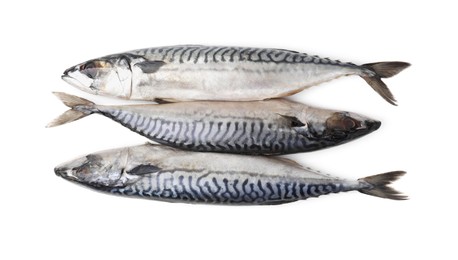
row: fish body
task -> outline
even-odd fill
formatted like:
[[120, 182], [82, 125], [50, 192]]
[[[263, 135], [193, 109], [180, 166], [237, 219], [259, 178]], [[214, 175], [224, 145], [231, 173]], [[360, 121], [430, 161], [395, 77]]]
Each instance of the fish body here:
[[404, 62], [385, 62], [366, 64], [361, 66], [297, 52], [279, 49], [214, 46], [188, 45], [181, 45], [137, 50], [98, 58], [73, 66], [65, 71], [62, 78], [72, 85], [84, 91], [91, 93], [127, 99], [144, 100], [164, 100], [172, 102], [181, 101], [207, 100], [242, 101], [262, 100], [292, 95], [307, 88], [342, 76], [357, 75], [366, 80], [372, 88], [390, 103], [395, 104], [395, 98], [380, 78], [391, 77], [410, 65]]
[[328, 194], [356, 190], [367, 194], [384, 198], [397, 199], [407, 198], [386, 185], [400, 177], [405, 172], [392, 172], [368, 177], [357, 180], [346, 180], [318, 172], [301, 166], [293, 161], [282, 158], [211, 153], [199, 153], [179, 150], [159, 145], [146, 144], [137, 146], [116, 149], [95, 153], [65, 163], [55, 168], [55, 173], [65, 179], [105, 192], [127, 196], [175, 202], [244, 205], [270, 205], [281, 204]]
[[221, 102], [211, 101], [137, 105], [113, 106], [97, 105], [87, 100], [74, 96], [62, 93], [54, 93], [71, 109], [55, 120], [50, 126], [60, 125], [94, 113], [103, 115], [144, 136], [159, 143], [182, 149], [204, 152], [219, 152], [249, 154], [285, 154], [312, 151], [344, 143], [370, 133], [379, 128], [380, 122], [354, 113], [316, 108], [290, 101], [281, 99], [262, 101], [240, 102]]

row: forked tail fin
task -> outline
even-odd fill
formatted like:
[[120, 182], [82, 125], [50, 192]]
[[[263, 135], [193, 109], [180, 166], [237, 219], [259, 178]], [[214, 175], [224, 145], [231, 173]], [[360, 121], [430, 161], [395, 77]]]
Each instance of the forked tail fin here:
[[393, 95], [386, 85], [380, 78], [386, 78], [391, 77], [397, 74], [406, 68], [410, 66], [410, 64], [405, 62], [401, 62], [395, 61], [397, 62], [381, 62], [364, 64], [361, 66], [375, 73], [375, 75], [371, 75], [361, 76], [374, 90], [388, 102], [393, 105], [396, 105], [396, 101]]
[[94, 103], [88, 100], [75, 96], [61, 92], [52, 92], [66, 105], [72, 109], [68, 110], [48, 124], [46, 127], [52, 127], [57, 126], [71, 122], [80, 119], [93, 113], [92, 109], [95, 105]]
[[389, 172], [371, 176], [359, 179], [359, 181], [365, 182], [371, 185], [372, 187], [358, 190], [359, 192], [373, 196], [390, 199], [397, 200], [405, 200], [409, 198], [405, 195], [404, 195], [392, 188], [387, 186], [405, 174], [407, 172], [401, 171], [392, 171], [394, 172]]

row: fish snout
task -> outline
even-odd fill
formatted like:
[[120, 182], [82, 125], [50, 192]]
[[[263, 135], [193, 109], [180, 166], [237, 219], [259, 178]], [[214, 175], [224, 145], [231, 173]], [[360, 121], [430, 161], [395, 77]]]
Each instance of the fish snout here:
[[376, 120], [366, 120], [365, 124], [368, 130], [373, 131], [374, 131], [380, 128], [381, 124], [381, 122]]
[[381, 126], [381, 122], [377, 120], [371, 119], [357, 114], [346, 112], [339, 112], [334, 114], [326, 120], [325, 126], [324, 137], [333, 142], [338, 143], [347, 142], [368, 134], [376, 130]]
[[58, 167], [54, 168], [54, 171], [56, 175], [60, 177], [65, 177], [63, 178], [67, 177], [68, 168], [64, 167]]
[[74, 79], [71, 75], [73, 73], [77, 71], [78, 70], [76, 66], [74, 66], [65, 70], [61, 76], [61, 79], [72, 85], [73, 85], [75, 80]]
[[70, 76], [69, 75], [69, 74], [78, 70], [78, 66], [75, 66], [71, 67], [67, 69], [64, 71], [62, 76], [61, 76], [62, 78]]

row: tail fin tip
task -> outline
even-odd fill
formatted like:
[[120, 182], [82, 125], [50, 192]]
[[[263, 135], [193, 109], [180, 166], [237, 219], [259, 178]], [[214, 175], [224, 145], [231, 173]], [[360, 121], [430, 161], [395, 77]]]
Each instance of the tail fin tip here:
[[395, 200], [406, 200], [409, 198], [393, 188], [387, 186], [398, 179], [407, 173], [403, 171], [394, 171], [370, 176], [360, 179], [360, 180], [368, 183], [374, 187], [367, 189], [362, 189], [358, 191], [360, 192], [369, 195], [384, 198]]
[[381, 79], [379, 76], [362, 76], [362, 77], [377, 93], [389, 103], [393, 105], [397, 106], [395, 97], [394, 96], [386, 85]]
[[53, 92], [53, 94], [59, 98], [65, 105], [71, 108], [72, 108], [79, 105], [83, 105], [90, 106], [94, 105], [94, 103], [90, 101], [83, 98], [72, 95], [62, 92]]
[[84, 117], [88, 115], [88, 114], [83, 112], [70, 109], [71, 110], [68, 110], [52, 121], [46, 126], [48, 128], [57, 126], [65, 124], [71, 122], [75, 121]]
[[[88, 100], [72, 95], [61, 92], [53, 92], [53, 94], [57, 96], [65, 105], [71, 108], [49, 123], [46, 127], [48, 128], [57, 126], [72, 122], [87, 116], [93, 112], [88, 109], [85, 112], [84, 106], [91, 107], [95, 105], [94, 103]], [[79, 108], [77, 109], [77, 105]]]
[[371, 63], [363, 64], [362, 67], [372, 72], [367, 75], [360, 76], [380, 95], [388, 102], [393, 105], [396, 105], [396, 101], [393, 95], [386, 85], [381, 79], [384, 78], [388, 78], [393, 76], [399, 73], [406, 68], [410, 66], [410, 63], [397, 61], [392, 61], [388, 62], [383, 62]]
[[392, 61], [388, 62], [383, 62], [371, 63], [363, 64], [362, 66], [374, 72], [381, 78], [388, 78], [396, 75], [406, 68], [410, 66], [412, 64], [405, 62], [395, 61]]

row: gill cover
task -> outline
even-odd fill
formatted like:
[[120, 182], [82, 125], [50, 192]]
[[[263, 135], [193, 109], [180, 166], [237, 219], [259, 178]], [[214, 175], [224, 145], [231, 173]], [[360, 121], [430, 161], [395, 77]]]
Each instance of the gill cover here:
[[110, 96], [115, 96], [121, 98], [129, 98], [131, 94], [132, 78], [131, 61], [140, 57], [123, 54], [117, 54], [87, 61], [67, 69], [62, 75], [62, 79], [73, 86], [91, 94]]
[[55, 174], [70, 181], [75, 182], [98, 189], [109, 189], [115, 187], [122, 187], [129, 183], [130, 178], [125, 173], [125, 169], [128, 158], [128, 149], [115, 149], [111, 150], [105, 151], [92, 154], [69, 161], [60, 165], [55, 168]]

